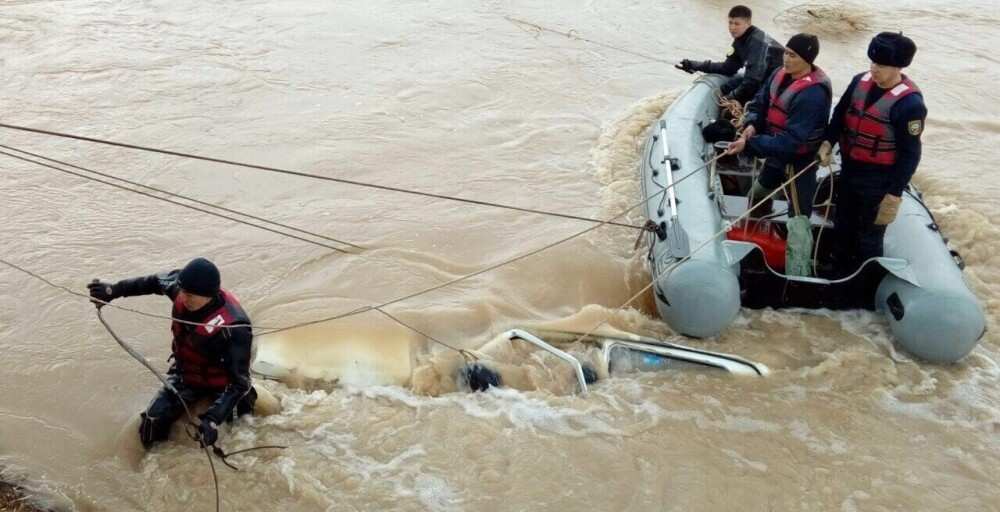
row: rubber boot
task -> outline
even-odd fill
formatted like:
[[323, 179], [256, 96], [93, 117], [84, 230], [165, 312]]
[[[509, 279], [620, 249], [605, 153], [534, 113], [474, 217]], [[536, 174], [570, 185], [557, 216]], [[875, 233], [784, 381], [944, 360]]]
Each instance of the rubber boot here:
[[258, 395], [255, 388], [252, 387], [239, 401], [235, 409], [236, 414], [234, 415], [237, 417], [247, 414], [253, 414]]

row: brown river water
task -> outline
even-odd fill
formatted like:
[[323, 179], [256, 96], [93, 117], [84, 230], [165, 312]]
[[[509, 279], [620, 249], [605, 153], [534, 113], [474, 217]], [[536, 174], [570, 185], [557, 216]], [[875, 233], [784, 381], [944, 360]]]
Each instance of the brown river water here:
[[[367, 370], [335, 384], [313, 379], [260, 383], [281, 401], [281, 413], [240, 420], [221, 437], [227, 451], [271, 443], [290, 447], [235, 456], [239, 473], [217, 464], [224, 510], [630, 510], [989, 510], [1000, 511], [1000, 207], [995, 155], [1000, 145], [1000, 9], [994, 0], [808, 4], [750, 1], [758, 25], [782, 41], [804, 29], [821, 36], [819, 63], [831, 76], [838, 95], [854, 74], [867, 68], [866, 43], [879, 30], [903, 30], [920, 48], [908, 73], [923, 89], [929, 110], [923, 160], [916, 177], [943, 229], [968, 262], [964, 277], [987, 311], [989, 331], [973, 354], [952, 367], [921, 364], [894, 347], [885, 320], [871, 312], [742, 311], [735, 325], [717, 339], [687, 342], [761, 361], [773, 370], [769, 378], [751, 380], [690, 372], [637, 374], [600, 381], [587, 396], [575, 395], [565, 365], [523, 348], [494, 350], [518, 386], [483, 393], [455, 392], [453, 353], [373, 312], [258, 342], [320, 372], [350, 358], [367, 360]], [[448, 195], [606, 219], [638, 199], [638, 152], [648, 126], [690, 82], [692, 77], [649, 58], [511, 23], [510, 16], [659, 59], [722, 58], [729, 44], [725, 15], [731, 3], [712, 0], [642, 1], [207, 2], [180, 0], [172, 2], [14, 1], [0, 3], [0, 105], [4, 122]], [[258, 325], [288, 325], [402, 297], [527, 252], [589, 227], [587, 223], [258, 171], [0, 129], [6, 144], [363, 245], [365, 252], [349, 256], [0, 155], [0, 257], [78, 291], [92, 278], [118, 279], [177, 268], [196, 255], [210, 257]], [[0, 268], [0, 459], [3, 479], [24, 483], [54, 510], [214, 510], [214, 487], [204, 454], [181, 436], [143, 455], [134, 438], [134, 419], [159, 386], [155, 378], [120, 349], [98, 322], [89, 303], [4, 266]], [[617, 308], [650, 281], [631, 231], [607, 227], [537, 255], [386, 309], [428, 335], [459, 347], [478, 350], [508, 328], [557, 322], [585, 331], [597, 320], [643, 335], [671, 336], [644, 299], [635, 310]], [[105, 315], [121, 335], [163, 370], [169, 350], [168, 322], [112, 309]], [[167, 315], [163, 297], [121, 300], [120, 305]]]

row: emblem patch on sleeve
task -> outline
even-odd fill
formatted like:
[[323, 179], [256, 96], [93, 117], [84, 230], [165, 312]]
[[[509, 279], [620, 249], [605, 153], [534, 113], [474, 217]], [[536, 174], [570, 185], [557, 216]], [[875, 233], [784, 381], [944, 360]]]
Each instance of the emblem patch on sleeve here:
[[908, 130], [909, 134], [913, 136], [917, 136], [921, 134], [923, 129], [923, 122], [920, 120], [913, 120], [908, 123]]
[[733, 55], [735, 52], [735, 48], [733, 47], [731, 47], [727, 53], [727, 57]]

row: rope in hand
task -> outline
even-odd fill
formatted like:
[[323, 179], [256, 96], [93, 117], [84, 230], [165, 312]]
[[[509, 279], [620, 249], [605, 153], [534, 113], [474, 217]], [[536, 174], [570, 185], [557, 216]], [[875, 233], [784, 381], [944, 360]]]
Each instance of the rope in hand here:
[[[113, 141], [5, 123], [0, 123], [0, 127], [9, 129], [118, 147], [222, 164], [256, 170], [338, 183], [348, 185], [450, 201], [560, 218], [595, 223], [602, 222], [597, 219], [574, 215], [496, 203], [404, 188], [370, 183], [303, 172], [188, 153]], [[623, 223], [610, 222], [609, 224], [634, 229], [641, 227]]]
[[520, 29], [537, 37], [544, 32], [560, 35], [568, 38], [585, 42], [598, 46], [632, 55], [651, 61], [663, 63], [671, 65], [675, 63], [657, 57], [601, 42], [595, 40], [582, 37], [573, 29], [567, 32], [557, 30], [527, 21], [507, 16], [502, 16], [508, 21], [515, 25]]
[[[695, 254], [717, 238], [729, 231], [731, 227], [750, 216], [754, 209], [765, 201], [771, 198], [786, 186], [790, 185], [801, 175], [818, 164], [818, 161], [813, 161], [761, 199], [757, 203], [752, 205], [743, 213], [727, 223], [723, 228], [702, 242], [687, 255], [679, 259], [658, 275], [647, 285], [629, 298], [622, 305], [615, 309], [616, 312], [622, 310], [653, 287], [665, 276], [669, 276], [671, 272], [681, 264], [691, 259]], [[603, 319], [583, 334], [574, 339], [572, 343], [576, 343], [588, 337], [601, 327], [607, 324], [609, 320]]]
[[[120, 338], [104, 318], [102, 312], [102, 308], [104, 304], [95, 303], [98, 318], [113, 338], [127, 353], [152, 372], [163, 385], [173, 393], [178, 399], [183, 407], [189, 422], [188, 428], [197, 424], [183, 397], [173, 385], [158, 371], [149, 363], [147, 359]], [[214, 466], [211, 453], [207, 444], [199, 443], [204, 451], [208, 460], [212, 474], [215, 491], [216, 512], [221, 511], [221, 499], [217, 473]], [[189, 430], [188, 435], [192, 435]]]
[[[191, 432], [190, 428], [198, 426], [195, 419], [182, 396], [176, 388], [137, 351], [120, 338], [104, 318], [102, 308], [109, 305], [116, 308], [146, 316], [155, 316], [163, 318], [172, 318], [160, 315], [156, 315], [111, 304], [70, 289], [52, 282], [40, 275], [1, 258], [0, 263], [26, 274], [40, 281], [49, 286], [63, 291], [70, 294], [86, 298], [97, 306], [97, 317], [115, 341], [132, 357], [145, 367], [171, 392], [177, 397], [183, 407], [188, 420], [186, 431], [191, 438], [202, 445], [208, 459], [214, 482], [216, 498], [216, 511], [221, 510], [221, 500], [217, 474], [208, 447], [202, 443], [199, 437]], [[226, 465], [235, 470], [239, 470], [226, 460], [230, 456], [259, 449], [272, 448], [284, 449], [288, 447], [273, 445], [260, 446], [226, 453], [219, 447], [212, 445], [212, 452], [221, 458]], [[183, 322], [198, 325], [208, 325], [203, 323], [189, 322]]]
[[[103, 316], [102, 308], [105, 304], [95, 302], [98, 318], [111, 336], [127, 353], [153, 373], [162, 384], [175, 395], [183, 407], [188, 420], [186, 431], [189, 437], [200, 445], [205, 452], [208, 459], [214, 482], [217, 512], [221, 509], [221, 497], [217, 474], [211, 455], [214, 454], [220, 458], [224, 464], [234, 470], [239, 471], [239, 468], [229, 462], [228, 457], [239, 454], [262, 449], [286, 449], [288, 446], [274, 445], [262, 445], [226, 453], [222, 448], [213, 443], [209, 445], [204, 442], [197, 430], [191, 431], [192, 427], [197, 428], [197, 423], [184, 398], [179, 391], [136, 350], [120, 338]], [[211, 445], [211, 452], [208, 451]]]

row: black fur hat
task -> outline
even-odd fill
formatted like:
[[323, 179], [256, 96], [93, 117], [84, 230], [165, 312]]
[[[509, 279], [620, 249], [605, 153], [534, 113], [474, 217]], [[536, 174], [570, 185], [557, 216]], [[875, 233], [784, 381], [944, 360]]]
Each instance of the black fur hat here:
[[870, 43], [867, 54], [871, 61], [880, 65], [897, 67], [902, 68], [910, 65], [917, 49], [915, 43], [909, 38], [900, 33], [882, 32], [875, 36]]

